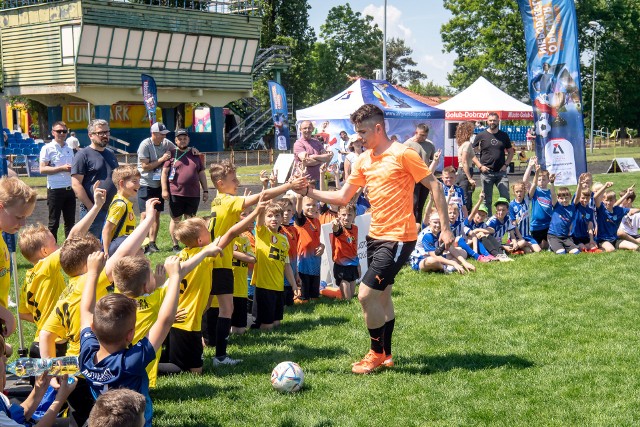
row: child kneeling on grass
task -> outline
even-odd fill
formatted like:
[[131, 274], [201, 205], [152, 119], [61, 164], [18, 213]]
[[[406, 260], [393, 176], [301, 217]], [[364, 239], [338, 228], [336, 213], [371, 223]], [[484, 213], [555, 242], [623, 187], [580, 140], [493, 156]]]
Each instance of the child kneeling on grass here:
[[562, 187], [556, 192], [554, 183], [555, 181], [555, 174], [551, 174], [549, 178], [552, 202], [552, 215], [548, 235], [548, 241], [551, 250], [557, 254], [565, 254], [568, 252], [572, 254], [577, 254], [581, 252], [570, 236], [570, 231], [576, 212], [576, 208], [575, 204], [579, 204], [579, 197], [574, 196], [574, 203], [571, 203], [571, 193], [567, 187]]

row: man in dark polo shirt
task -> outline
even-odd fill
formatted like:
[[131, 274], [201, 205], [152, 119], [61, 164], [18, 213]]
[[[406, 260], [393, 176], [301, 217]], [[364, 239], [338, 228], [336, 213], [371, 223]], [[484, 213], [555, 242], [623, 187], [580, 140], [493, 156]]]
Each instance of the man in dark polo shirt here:
[[515, 152], [507, 133], [499, 130], [499, 117], [497, 113], [491, 112], [488, 116], [487, 122], [488, 128], [476, 135], [472, 145], [477, 156], [472, 159], [474, 163], [481, 173], [482, 190], [485, 196], [485, 203], [489, 210], [488, 215], [491, 216], [493, 186], [496, 185], [499, 191], [500, 197], [510, 200], [509, 185], [507, 174], [507, 165], [511, 163]]
[[208, 184], [205, 169], [199, 155], [195, 154], [189, 146], [190, 140], [186, 129], [178, 129], [175, 133], [175, 143], [178, 149], [169, 149], [170, 157], [164, 164], [161, 178], [162, 198], [169, 201], [169, 207], [171, 219], [169, 229], [173, 245], [173, 252], [180, 252], [180, 245], [174, 235], [175, 226], [184, 218], [189, 218], [196, 215], [200, 201], [200, 187], [203, 191], [202, 202], [208, 201]]

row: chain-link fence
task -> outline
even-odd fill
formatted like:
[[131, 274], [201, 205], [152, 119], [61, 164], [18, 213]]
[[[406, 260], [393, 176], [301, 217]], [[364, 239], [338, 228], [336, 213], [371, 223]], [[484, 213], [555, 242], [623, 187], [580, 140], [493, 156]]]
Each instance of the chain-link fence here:
[[[218, 163], [224, 160], [228, 160], [235, 164], [237, 167], [244, 166], [269, 165], [273, 164], [277, 155], [271, 150], [250, 150], [246, 151], [233, 151], [211, 152], [202, 152], [201, 157], [206, 167], [212, 163]], [[134, 153], [130, 154], [115, 154], [120, 164], [130, 163], [132, 164], [137, 163], [137, 155]]]

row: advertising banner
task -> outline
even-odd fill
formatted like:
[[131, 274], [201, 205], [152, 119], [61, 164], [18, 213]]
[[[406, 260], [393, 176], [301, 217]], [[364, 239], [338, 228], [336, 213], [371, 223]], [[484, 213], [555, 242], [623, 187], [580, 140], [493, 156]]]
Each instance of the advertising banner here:
[[283, 86], [276, 82], [272, 81], [268, 81], [269, 92], [270, 96], [272, 114], [275, 130], [275, 146], [277, 150], [289, 150], [289, 133], [288, 110], [286, 96], [286, 92]]
[[556, 184], [575, 185], [580, 174], [586, 171], [586, 157], [579, 63], [580, 62], [577, 33], [577, 21], [574, 0], [517, 0], [524, 25], [527, 57], [527, 66], [530, 96], [534, 107], [534, 119], [537, 137], [536, 154], [542, 167], [556, 174]]
[[146, 108], [150, 124], [156, 123], [156, 111], [158, 103], [157, 96], [157, 89], [155, 81], [152, 77], [146, 74], [141, 74], [143, 101]]

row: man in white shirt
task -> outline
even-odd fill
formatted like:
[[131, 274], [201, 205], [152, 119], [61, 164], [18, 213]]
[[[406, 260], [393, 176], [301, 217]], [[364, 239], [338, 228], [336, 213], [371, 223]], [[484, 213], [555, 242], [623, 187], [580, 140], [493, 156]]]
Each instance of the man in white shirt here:
[[47, 202], [49, 214], [48, 228], [56, 239], [60, 221], [61, 213], [64, 220], [65, 238], [75, 223], [76, 197], [71, 185], [71, 170], [74, 154], [73, 150], [67, 145], [65, 140], [68, 132], [66, 122], [58, 121], [52, 125], [52, 133], [54, 140], [42, 147], [40, 154], [40, 173], [47, 176]]
[[66, 142], [69, 147], [73, 150], [74, 154], [77, 153], [78, 149], [80, 148], [79, 141], [76, 136], [75, 132], [70, 132], [70, 136], [67, 138]]

